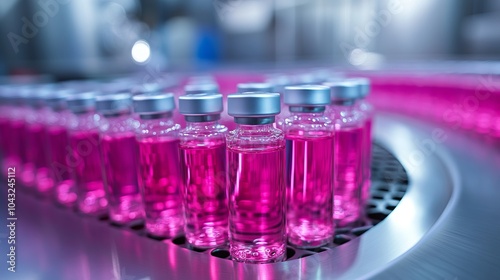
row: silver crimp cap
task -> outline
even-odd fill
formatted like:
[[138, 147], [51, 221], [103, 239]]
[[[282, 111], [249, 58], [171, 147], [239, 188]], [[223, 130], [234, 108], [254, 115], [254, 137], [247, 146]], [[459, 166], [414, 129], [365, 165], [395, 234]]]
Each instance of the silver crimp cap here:
[[132, 104], [131, 95], [127, 93], [118, 93], [116, 94], [112, 94], [100, 95], [96, 97], [96, 109], [99, 113], [106, 114], [110, 114], [119, 113], [130, 110]]
[[74, 94], [67, 97], [66, 102], [69, 110], [73, 112], [74, 113], [80, 113], [92, 110], [94, 110], [96, 105], [96, 97], [97, 93], [95, 92], [84, 92], [82, 93]]
[[247, 92], [244, 94], [232, 94], [228, 96], [228, 114], [234, 117], [263, 117], [274, 116], [280, 113], [280, 94], [278, 93]]
[[334, 102], [352, 101], [360, 98], [359, 87], [356, 83], [348, 81], [344, 81], [340, 82], [333, 82], [323, 83], [330, 88], [330, 93], [331, 101]]
[[354, 78], [350, 78], [344, 81], [348, 82], [352, 82], [356, 84], [357, 84], [359, 91], [360, 98], [365, 98], [369, 95], [371, 88], [371, 84], [370, 79], [366, 78], [358, 77]]
[[47, 95], [44, 99], [46, 105], [50, 108], [55, 111], [62, 110], [67, 108], [67, 103], [66, 101], [69, 96], [73, 93], [73, 90], [67, 89], [59, 89], [54, 91]]
[[289, 86], [285, 87], [284, 96], [284, 104], [291, 106], [325, 106], [330, 104], [330, 88], [326, 86], [318, 85], [298, 85], [296, 86]]
[[175, 108], [174, 94], [170, 93], [143, 93], [145, 94], [140, 94], [133, 97], [133, 104], [134, 112], [142, 115], [148, 114], [167, 113], [173, 111]]
[[223, 107], [222, 96], [221, 94], [202, 93], [200, 94], [187, 94], [179, 97], [179, 110], [180, 114], [187, 116], [199, 116], [219, 114], [223, 111]]

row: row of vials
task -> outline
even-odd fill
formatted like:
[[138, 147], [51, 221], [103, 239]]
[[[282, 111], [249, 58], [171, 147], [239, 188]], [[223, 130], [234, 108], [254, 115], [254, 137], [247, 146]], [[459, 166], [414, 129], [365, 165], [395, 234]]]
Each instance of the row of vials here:
[[[242, 93], [227, 95], [227, 114], [234, 118], [235, 129], [230, 131], [219, 122], [223, 108], [223, 96], [200, 85], [188, 85], [184, 94], [178, 97], [178, 109], [187, 122], [184, 128], [174, 121], [175, 97], [172, 93], [152, 92], [133, 96], [129, 93], [101, 94], [90, 92], [77, 93], [52, 87], [40, 87], [23, 94], [15, 87], [4, 89], [0, 95], [0, 125], [3, 171], [14, 167], [24, 188], [53, 199], [60, 204], [77, 208], [79, 212], [89, 215], [108, 214], [112, 224], [127, 225], [144, 222], [147, 234], [162, 238], [172, 238], [184, 233], [190, 246], [201, 248], [213, 248], [229, 243], [232, 260], [253, 263], [281, 262], [285, 255], [287, 242], [298, 248], [320, 247], [332, 241], [336, 227], [344, 227], [359, 220], [369, 196], [370, 176], [372, 108], [365, 100], [370, 88], [368, 79], [348, 79], [319, 85], [288, 86], [280, 93], [262, 91], [257, 84], [240, 86]], [[290, 111], [285, 117], [276, 119], [284, 105]]]

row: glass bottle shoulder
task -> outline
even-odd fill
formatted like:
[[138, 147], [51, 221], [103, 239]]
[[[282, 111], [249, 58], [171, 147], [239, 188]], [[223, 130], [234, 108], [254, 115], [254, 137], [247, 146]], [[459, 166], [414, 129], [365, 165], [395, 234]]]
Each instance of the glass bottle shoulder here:
[[94, 112], [85, 112], [87, 113], [77, 114], [71, 114], [68, 116], [68, 120], [67, 125], [68, 129], [72, 131], [84, 131], [97, 130], [98, 128], [98, 123], [101, 118], [101, 116], [100, 116]]
[[226, 136], [228, 132], [227, 127], [217, 122], [188, 122], [185, 128], [181, 129], [179, 132], [179, 138], [181, 147], [185, 148], [194, 147], [208, 147], [221, 145], [225, 145]]
[[352, 127], [363, 126], [366, 120], [366, 115], [360, 110], [359, 110], [358, 106], [336, 106], [334, 105], [329, 108], [327, 112], [328, 117], [333, 121], [336, 127]]
[[132, 125], [134, 126], [137, 138], [162, 137], [177, 138], [180, 129], [180, 125], [176, 123], [171, 119], [155, 119], [151, 120], [139, 120], [135, 121]]
[[294, 114], [284, 119], [282, 127], [286, 137], [292, 136], [301, 137], [324, 137], [333, 136], [335, 128], [334, 124], [331, 119], [326, 116], [322, 114]]
[[128, 114], [119, 116], [107, 117], [103, 116], [99, 114], [94, 115], [94, 119], [98, 126], [101, 133], [109, 135], [116, 135], [133, 133], [137, 128], [139, 126], [139, 122], [132, 115]]
[[228, 149], [236, 150], [244, 152], [255, 152], [272, 150], [284, 148], [285, 143], [284, 132], [280, 129], [274, 128], [272, 124], [266, 125], [240, 125], [234, 130], [228, 133], [227, 138], [227, 145]]

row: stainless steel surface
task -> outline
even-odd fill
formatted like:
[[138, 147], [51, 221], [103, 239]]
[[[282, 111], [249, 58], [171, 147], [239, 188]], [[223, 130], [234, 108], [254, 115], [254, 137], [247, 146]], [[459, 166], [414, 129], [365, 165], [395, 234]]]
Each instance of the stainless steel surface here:
[[383, 221], [360, 237], [336, 248], [307, 257], [280, 263], [260, 265], [242, 264], [189, 251], [172, 244], [170, 240], [161, 242], [139, 236], [131, 230], [111, 227], [105, 222], [78, 215], [66, 209], [58, 209], [47, 201], [40, 201], [28, 195], [18, 195], [17, 261], [18, 271], [14, 274], [2, 271], [2, 279], [203, 279], [338, 279], [374, 278], [385, 279], [395, 278], [412, 279], [486, 279], [500, 275], [500, 244], [497, 240], [500, 233], [499, 172], [500, 158], [498, 152], [478, 141], [397, 115], [382, 115], [377, 118], [374, 132], [376, 140], [395, 155], [406, 169], [410, 179], [408, 191], [394, 211]]

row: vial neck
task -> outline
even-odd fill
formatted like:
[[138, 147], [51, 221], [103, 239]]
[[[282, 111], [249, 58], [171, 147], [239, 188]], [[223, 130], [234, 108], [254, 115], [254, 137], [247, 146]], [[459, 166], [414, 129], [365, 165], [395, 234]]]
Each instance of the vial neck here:
[[208, 125], [206, 123], [218, 121], [220, 118], [220, 114], [216, 114], [212, 115], [201, 115], [197, 116], [187, 115], [185, 117], [186, 122], [189, 123], [205, 123], [204, 125]]
[[164, 112], [160, 113], [144, 114], [140, 114], [139, 116], [141, 120], [170, 120], [172, 117], [172, 112]]
[[274, 123], [269, 123], [271, 124], [261, 124], [255, 125], [241, 124], [237, 124], [237, 129], [238, 129], [245, 132], [257, 131], [268, 130], [274, 129], [273, 124]]
[[259, 126], [266, 125], [272, 125], [275, 121], [275, 116], [267, 116], [265, 117], [235, 117], [234, 119], [235, 123], [239, 124], [240, 125]]
[[203, 129], [209, 127], [215, 127], [219, 125], [219, 120], [214, 120], [214, 121], [196, 122], [186, 122], [186, 128], [189, 129]]
[[111, 112], [102, 112], [101, 114], [106, 118], [119, 118], [128, 117], [132, 114], [131, 113], [128, 109], [127, 111]]
[[346, 107], [344, 108], [354, 107], [356, 104], [356, 99], [352, 99], [348, 100], [341, 100], [333, 101], [332, 104], [333, 107]]
[[298, 114], [296, 113], [303, 114], [321, 114], [325, 111], [326, 107], [327, 106], [290, 106], [289, 108], [289, 112], [293, 114]]

